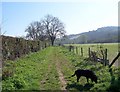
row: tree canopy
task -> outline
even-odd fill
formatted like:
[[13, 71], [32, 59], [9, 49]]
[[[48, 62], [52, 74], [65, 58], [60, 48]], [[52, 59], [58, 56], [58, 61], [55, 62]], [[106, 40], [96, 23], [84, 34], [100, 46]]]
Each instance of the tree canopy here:
[[52, 45], [54, 45], [54, 42], [57, 37], [61, 37], [65, 35], [66, 31], [65, 32], [65, 27], [63, 23], [64, 22], [61, 22], [58, 18], [51, 15], [46, 15], [42, 20], [33, 22], [29, 25], [25, 31], [26, 32], [27, 32], [26, 38], [34, 40], [41, 40], [42, 41], [50, 39], [48, 40], [50, 40]]

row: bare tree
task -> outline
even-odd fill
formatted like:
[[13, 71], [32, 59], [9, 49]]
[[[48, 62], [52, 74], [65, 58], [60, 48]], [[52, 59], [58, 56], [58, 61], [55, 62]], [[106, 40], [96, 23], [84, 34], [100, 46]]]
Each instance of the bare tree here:
[[46, 39], [50, 39], [52, 46], [54, 45], [54, 42], [57, 37], [60, 37], [64, 35], [65, 34], [64, 25], [57, 17], [53, 17], [52, 15], [46, 15], [48, 16], [44, 16], [46, 17], [39, 22], [38, 21], [31, 23], [25, 31], [26, 33], [27, 31], [27, 33], [26, 37], [30, 39], [36, 40], [40, 40], [44, 41]]
[[41, 40], [41, 41], [45, 40], [46, 34], [44, 31], [44, 27], [41, 22], [36, 21], [32, 23], [27, 27], [28, 28], [24, 31], [27, 32], [26, 38], [34, 40]]
[[27, 32], [26, 38], [35, 40], [36, 38], [36, 30], [34, 29], [36, 29], [34, 25], [33, 24], [32, 22], [25, 31], [26, 32]]
[[48, 15], [44, 17], [46, 18], [42, 20], [44, 21], [42, 21], [45, 29], [44, 29], [50, 38], [52, 46], [54, 45], [54, 42], [57, 36], [58, 37], [63, 36], [65, 34], [64, 25], [57, 17], [53, 17], [52, 15]]

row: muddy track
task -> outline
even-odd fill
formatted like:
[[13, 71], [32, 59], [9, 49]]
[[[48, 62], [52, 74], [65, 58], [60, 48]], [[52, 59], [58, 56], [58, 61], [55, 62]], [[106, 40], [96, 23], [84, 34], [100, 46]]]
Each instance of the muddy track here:
[[[66, 88], [66, 86], [67, 84], [61, 69], [61, 64], [60, 63], [61, 59], [59, 59], [61, 58], [55, 51], [55, 63], [58, 74], [60, 82], [61, 88], [60, 86], [61, 90], [67, 91]], [[58, 57], [59, 57], [59, 58], [58, 58]]]
[[49, 75], [51, 71], [51, 69], [54, 65], [56, 68], [54, 69], [56, 69], [59, 79], [60, 86], [60, 90], [62, 90], [66, 92], [67, 91], [66, 88], [67, 84], [65, 78], [64, 79], [64, 74], [62, 73], [61, 64], [63, 63], [60, 63], [65, 61], [58, 53], [55, 49], [51, 52], [48, 52], [51, 54], [47, 55], [47, 58], [49, 62], [47, 69], [46, 75], [45, 73], [43, 80], [42, 78], [41, 82], [40, 80], [41, 90], [46, 90], [44, 89], [45, 87], [46, 82], [49, 80]]
[[64, 78], [64, 76], [62, 72], [61, 73], [60, 64], [59, 66], [58, 62], [56, 62], [56, 68], [58, 73], [61, 86], [61, 90], [66, 90], [66, 84], [67, 84]]
[[41, 90], [46, 90], [44, 89], [43, 89], [45, 85], [45, 84], [49, 78], [47, 77], [49, 77], [48, 74], [50, 73], [50, 69], [52, 66], [51, 65], [53, 64], [49, 64], [48, 68], [43, 80], [40, 81], [40, 83], [42, 86]]

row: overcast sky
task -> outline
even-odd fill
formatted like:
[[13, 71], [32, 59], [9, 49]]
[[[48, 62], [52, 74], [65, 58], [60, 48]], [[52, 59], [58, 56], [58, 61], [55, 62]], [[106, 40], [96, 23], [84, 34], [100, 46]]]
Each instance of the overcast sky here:
[[0, 23], [2, 27], [2, 33], [6, 32], [5, 33], [5, 35], [14, 36], [21, 36], [26, 35], [25, 30], [30, 23], [34, 21], [38, 21], [43, 18], [44, 18], [45, 15], [50, 14], [54, 16], [59, 18], [65, 25], [65, 29], [67, 32], [67, 34], [74, 34], [91, 31], [101, 27], [108, 26], [117, 26], [118, 24], [118, 0], [80, 0], [79, 2], [74, 0], [67, 0], [66, 2], [54, 1], [56, 0], [49, 2], [46, 0], [46, 2], [40, 1], [42, 2], [37, 2], [37, 0], [30, 2], [32, 1], [28, 0], [25, 2], [12, 2], [16, 0], [2, 0], [2, 1], [0, 4], [0, 12], [2, 12], [2, 14], [0, 16]]

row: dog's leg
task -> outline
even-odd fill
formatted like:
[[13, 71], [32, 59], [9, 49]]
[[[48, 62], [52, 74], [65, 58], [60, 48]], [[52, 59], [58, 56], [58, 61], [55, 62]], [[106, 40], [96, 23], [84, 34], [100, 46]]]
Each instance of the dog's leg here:
[[89, 79], [90, 78], [86, 77], [88, 83], [89, 83]]
[[77, 81], [78, 83], [81, 76], [77, 76]]

